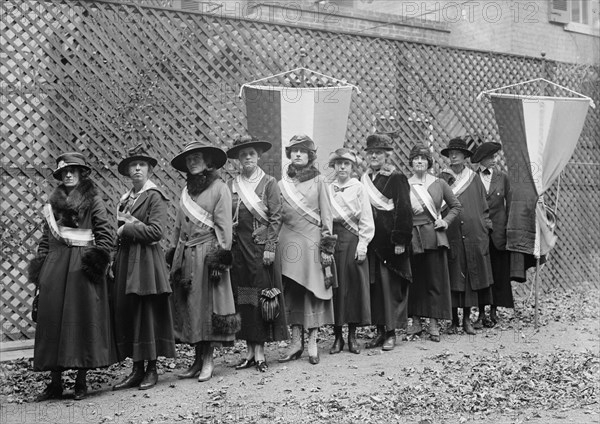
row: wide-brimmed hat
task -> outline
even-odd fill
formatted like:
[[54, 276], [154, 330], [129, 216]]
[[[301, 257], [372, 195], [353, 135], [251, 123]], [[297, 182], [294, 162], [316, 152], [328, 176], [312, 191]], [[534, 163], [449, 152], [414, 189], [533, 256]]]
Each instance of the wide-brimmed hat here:
[[458, 150], [462, 151], [465, 155], [466, 158], [472, 156], [472, 152], [468, 148], [467, 142], [463, 138], [459, 137], [455, 137], [449, 141], [447, 147], [441, 150], [441, 154], [446, 157], [449, 157], [449, 150]]
[[52, 173], [53, 177], [58, 180], [62, 180], [61, 175], [63, 169], [67, 167], [77, 166], [78, 167], [91, 172], [91, 168], [86, 164], [85, 157], [81, 153], [77, 152], [67, 152], [60, 155], [57, 159], [57, 165], [56, 169]]
[[234, 138], [233, 145], [227, 152], [227, 157], [234, 159], [238, 159], [239, 153], [242, 149], [249, 148], [251, 147], [256, 149], [260, 149], [263, 153], [269, 150], [272, 146], [271, 142], [264, 141], [260, 141], [254, 137], [250, 135], [246, 135], [242, 136], [238, 136]]
[[296, 147], [297, 148], [303, 148], [309, 151], [316, 152], [316, 146], [314, 142], [308, 135], [303, 134], [299, 134], [293, 136], [290, 140], [287, 146], [285, 147], [286, 155], [289, 159], [291, 152], [292, 148]]
[[357, 156], [355, 152], [349, 149], [345, 148], [339, 148], [330, 154], [328, 161], [329, 166], [333, 168], [335, 161], [340, 160], [348, 160], [358, 166], [358, 160]]
[[484, 159], [500, 151], [502, 147], [500, 143], [494, 142], [485, 142], [480, 145], [474, 152], [471, 158], [471, 163], [479, 163]]
[[391, 138], [385, 134], [376, 133], [368, 136], [366, 140], [367, 145], [365, 149], [366, 151], [373, 150], [377, 149], [378, 150], [392, 151], [393, 150]]
[[176, 169], [182, 172], [189, 172], [186, 163], [186, 156], [192, 153], [197, 152], [207, 153], [211, 156], [212, 164], [215, 169], [221, 168], [227, 162], [227, 154], [220, 148], [208, 145], [206, 143], [198, 141], [192, 141], [185, 146], [183, 151], [171, 160], [171, 165]]
[[409, 166], [412, 166], [412, 162], [415, 157], [419, 156], [423, 156], [427, 159], [428, 165], [428, 169], [433, 166], [433, 160], [431, 152], [428, 148], [421, 144], [419, 144], [414, 146], [411, 150], [409, 154]]
[[118, 165], [118, 172], [122, 175], [129, 177], [129, 164], [134, 161], [143, 161], [147, 162], [149, 166], [153, 167], [157, 165], [157, 160], [149, 155], [144, 145], [140, 143], [134, 147], [128, 150], [128, 156], [121, 161]]

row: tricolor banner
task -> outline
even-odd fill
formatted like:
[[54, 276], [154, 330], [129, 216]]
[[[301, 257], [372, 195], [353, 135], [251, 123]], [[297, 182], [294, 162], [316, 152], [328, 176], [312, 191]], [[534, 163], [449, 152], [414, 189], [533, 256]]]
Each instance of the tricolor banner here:
[[590, 102], [590, 98], [549, 97], [545, 96], [524, 96], [494, 93], [490, 95], [511, 180], [512, 200], [510, 205], [507, 229], [507, 249], [513, 251], [534, 255], [537, 259], [546, 254], [554, 247], [555, 241], [553, 215], [545, 207], [542, 196], [558, 177], [572, 156], [583, 127]]
[[343, 146], [345, 140], [353, 86], [302, 88], [271, 86], [245, 85], [243, 91], [247, 114], [248, 132], [254, 136], [273, 144], [273, 148], [261, 157], [261, 165], [265, 172], [280, 180], [283, 168], [289, 162], [285, 156], [285, 147], [295, 134], [305, 134], [312, 138], [317, 147], [317, 165], [321, 172], [328, 173], [327, 158], [331, 152]]

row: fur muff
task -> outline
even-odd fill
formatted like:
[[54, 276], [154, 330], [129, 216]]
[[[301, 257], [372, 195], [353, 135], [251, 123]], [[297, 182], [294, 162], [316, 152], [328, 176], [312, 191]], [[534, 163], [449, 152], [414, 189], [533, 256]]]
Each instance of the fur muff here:
[[110, 260], [110, 254], [104, 250], [97, 247], [92, 247], [85, 249], [85, 250], [82, 256], [82, 270], [85, 276], [94, 284], [100, 284], [105, 281], [107, 270]]
[[321, 252], [328, 254], [334, 254], [337, 240], [337, 235], [333, 235], [329, 236], [325, 236], [321, 238], [320, 244], [320, 248]]
[[241, 330], [241, 317], [239, 313], [232, 314], [226, 315], [218, 315], [214, 313], [212, 315], [212, 331], [214, 334], [227, 335], [233, 335]]
[[39, 276], [42, 267], [45, 261], [46, 256], [36, 256], [29, 262], [28, 267], [28, 281], [37, 285], [39, 284]]
[[206, 263], [208, 267], [209, 280], [214, 283], [218, 283], [221, 277], [221, 273], [231, 267], [233, 262], [233, 258], [232, 254], [230, 250], [226, 250], [219, 247], [219, 248], [214, 251], [210, 253], [206, 256]]
[[87, 178], [83, 178], [75, 189], [68, 193], [65, 186], [62, 184], [55, 189], [50, 197], [49, 202], [51, 204], [55, 218], [58, 224], [66, 227], [75, 228], [79, 228], [79, 222], [80, 212], [87, 210], [93, 203], [94, 197], [98, 194], [97, 189], [93, 182]]
[[379, 172], [381, 175], [385, 176], [389, 176], [396, 171], [396, 167], [394, 165], [388, 164], [384, 164], [381, 168]]
[[218, 172], [215, 170], [205, 170], [198, 174], [194, 175], [187, 173], [187, 181], [186, 183], [188, 192], [191, 196], [197, 196], [205, 190], [216, 180], [220, 178]]
[[176, 248], [174, 247], [168, 248], [165, 254], [165, 258], [166, 262], [169, 267], [172, 267], [172, 265], [175, 253]]
[[297, 167], [292, 164], [290, 164], [287, 169], [287, 173], [290, 178], [297, 178], [299, 182], [304, 182], [317, 177], [320, 173], [317, 168], [313, 166]]

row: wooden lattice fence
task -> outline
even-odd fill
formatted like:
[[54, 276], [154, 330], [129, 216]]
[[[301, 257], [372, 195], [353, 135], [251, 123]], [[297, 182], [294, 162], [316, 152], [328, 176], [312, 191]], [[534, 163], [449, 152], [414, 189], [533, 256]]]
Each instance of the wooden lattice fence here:
[[[176, 200], [183, 178], [170, 169], [169, 161], [188, 140], [201, 138], [225, 146], [235, 133], [244, 132], [245, 116], [244, 102], [236, 96], [243, 83], [301, 65], [298, 51], [304, 47], [308, 55], [306, 65], [321, 72], [341, 77], [361, 87], [362, 94], [354, 96], [347, 135], [347, 146], [363, 151], [365, 139], [373, 130], [396, 131], [394, 162], [405, 172], [407, 153], [415, 142], [430, 142], [438, 168], [444, 162], [438, 153], [452, 135], [477, 132], [490, 140], [499, 139], [490, 103], [474, 99], [480, 91], [543, 76], [588, 95], [600, 104], [598, 68], [509, 55], [460, 49], [207, 15], [157, 7], [171, 2], [152, 1], [142, 6], [126, 2], [90, 1], [34, 1], [10, 0], [2, 2], [1, 42], [2, 108], [2, 244], [1, 291], [3, 341], [31, 338], [34, 332], [29, 312], [34, 287], [26, 282], [26, 263], [34, 253], [41, 234], [40, 208], [55, 184], [49, 176], [57, 155], [66, 150], [81, 150], [90, 160], [111, 212], [125, 186], [115, 167], [129, 146], [140, 141], [149, 142], [161, 160], [155, 178]], [[575, 155], [564, 173], [560, 184], [558, 236], [560, 241], [541, 277], [544, 288], [570, 288], [586, 282], [598, 286], [600, 236], [597, 230], [600, 202], [598, 187], [600, 150], [599, 111], [590, 112]], [[558, 186], [553, 187], [547, 199], [554, 207]], [[169, 225], [173, 222], [175, 207], [171, 206]], [[227, 174], [236, 171], [228, 164]]]

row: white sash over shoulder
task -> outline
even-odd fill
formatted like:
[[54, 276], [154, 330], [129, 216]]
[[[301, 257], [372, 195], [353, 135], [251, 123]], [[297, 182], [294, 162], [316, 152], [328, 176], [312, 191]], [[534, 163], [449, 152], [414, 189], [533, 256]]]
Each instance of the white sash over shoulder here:
[[328, 186], [329, 195], [333, 208], [333, 212], [334, 218], [340, 218], [345, 228], [347, 229], [355, 235], [358, 236], [359, 232], [358, 222], [350, 216], [337, 201], [334, 196], [333, 184]]
[[[458, 179], [456, 174], [449, 169], [445, 169], [443, 172], [449, 173], [455, 177], [455, 181], [450, 187], [456, 197], [460, 196], [469, 186], [472, 181], [476, 175], [471, 169], [465, 167], [464, 171], [466, 174], [462, 178]], [[442, 210], [447, 209], [447, 205], [444, 200], [442, 203]]]
[[[133, 193], [133, 188], [121, 196], [119, 203], [117, 207], [117, 220], [126, 223], [136, 223], [141, 222], [136, 218], [129, 213], [125, 213], [120, 211], [121, 205], [125, 203]], [[138, 197], [135, 201], [131, 208], [132, 209], [140, 195], [144, 192], [151, 189], [157, 189], [157, 186], [151, 181], [149, 179], [138, 193]]]
[[[233, 181], [234, 191], [238, 193], [242, 201], [255, 218], [259, 221], [264, 224], [268, 223], [267, 207], [262, 200], [250, 186], [238, 175]], [[265, 174], [262, 174], [261, 181]]]
[[285, 177], [281, 179], [282, 184], [282, 194], [285, 200], [301, 215], [310, 222], [318, 226], [321, 226], [321, 218], [319, 213], [307, 204], [303, 195], [297, 189], [294, 184], [290, 183]]
[[94, 244], [94, 236], [91, 229], [83, 229], [60, 226], [58, 226], [53, 213], [52, 206], [49, 204], [45, 204], [43, 208], [43, 213], [50, 230], [54, 237], [69, 246], [89, 246]]
[[379, 210], [386, 211], [392, 211], [394, 208], [393, 200], [386, 197], [375, 187], [368, 174], [365, 173], [362, 177], [361, 180], [365, 188], [372, 206]]
[[190, 197], [186, 186], [181, 193], [180, 206], [184, 214], [196, 225], [202, 225], [212, 229], [214, 229], [215, 225], [213, 219], [212, 214], [208, 212], [200, 206]]
[[429, 215], [434, 221], [440, 217], [440, 215], [435, 206], [433, 199], [425, 186], [421, 184], [411, 184], [411, 191], [410, 196], [413, 209], [418, 205], [423, 210], [427, 211]]

